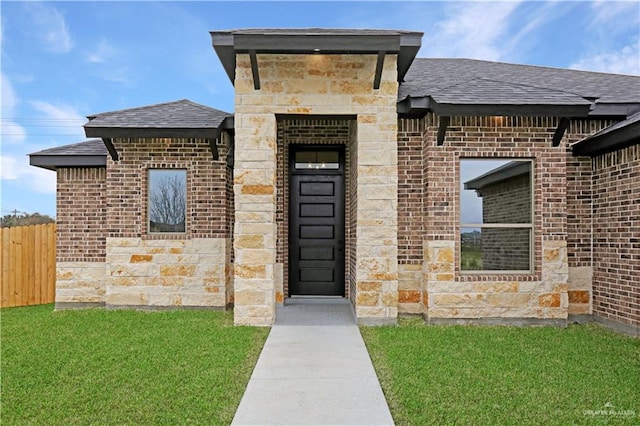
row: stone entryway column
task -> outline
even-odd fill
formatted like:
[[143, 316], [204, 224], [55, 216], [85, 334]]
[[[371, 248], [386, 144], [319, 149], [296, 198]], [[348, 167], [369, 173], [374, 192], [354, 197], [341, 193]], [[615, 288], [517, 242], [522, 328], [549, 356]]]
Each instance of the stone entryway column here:
[[379, 88], [374, 88], [374, 76], [377, 65], [377, 55], [257, 55], [256, 61], [260, 76], [260, 88], [254, 86], [250, 57], [240, 53], [236, 57], [235, 166], [234, 170], [235, 216], [234, 243], [235, 263], [234, 314], [235, 324], [270, 325], [275, 319], [276, 289], [282, 286], [282, 269], [276, 266], [276, 244], [287, 244], [277, 240], [276, 213], [276, 141], [277, 137], [276, 114], [290, 115], [358, 117], [356, 133], [348, 148], [352, 159], [349, 173], [356, 187], [349, 188], [355, 203], [355, 218], [350, 225], [355, 227], [355, 249], [351, 251], [356, 269], [350, 273], [349, 280], [356, 293], [351, 296], [359, 321], [365, 324], [396, 323], [398, 298], [397, 249], [397, 106], [397, 55], [387, 55], [382, 66]]
[[[397, 195], [398, 189], [397, 146], [397, 117], [394, 104], [378, 105], [376, 114], [358, 114], [357, 145], [357, 163], [351, 166], [357, 168], [357, 190], [356, 293], [356, 313], [359, 323], [367, 325], [392, 324], [397, 322], [398, 302], [398, 271], [397, 214], [398, 210]], [[391, 87], [395, 82], [390, 79], [387, 83]]]
[[[253, 113], [243, 110], [241, 101], [236, 99], [236, 137], [234, 183], [235, 205], [234, 248], [235, 260], [234, 277], [234, 324], [239, 325], [252, 325], [267, 326], [272, 324], [275, 318], [275, 305], [276, 219], [275, 214], [276, 198], [276, 122], [275, 115], [270, 113]], [[249, 68], [249, 85], [242, 84], [242, 77], [248, 77], [239, 63], [236, 85], [237, 98], [241, 98], [244, 88], [252, 91]]]

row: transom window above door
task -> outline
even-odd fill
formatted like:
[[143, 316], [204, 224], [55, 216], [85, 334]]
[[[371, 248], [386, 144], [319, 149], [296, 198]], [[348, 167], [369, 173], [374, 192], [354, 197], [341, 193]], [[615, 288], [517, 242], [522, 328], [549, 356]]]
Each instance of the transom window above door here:
[[294, 165], [295, 169], [303, 170], [306, 169], [324, 169], [335, 170], [340, 168], [339, 155], [338, 151], [325, 150], [311, 151], [304, 150], [295, 152], [295, 160]]

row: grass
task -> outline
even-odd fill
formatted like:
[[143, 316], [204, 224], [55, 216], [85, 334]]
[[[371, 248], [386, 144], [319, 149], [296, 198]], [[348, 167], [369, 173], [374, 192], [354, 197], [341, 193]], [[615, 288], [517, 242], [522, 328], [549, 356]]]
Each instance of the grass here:
[[1, 420], [3, 425], [24, 424], [101, 424], [230, 424], [268, 332], [265, 328], [234, 327], [231, 312], [187, 311], [145, 312], [124, 310], [112, 311], [98, 309], [54, 312], [52, 304], [33, 307], [3, 309], [1, 313]]
[[405, 319], [399, 327], [365, 328], [361, 329], [395, 421], [400, 425], [424, 425], [431, 424], [464, 425], [542, 424], [547, 425], [601, 424], [640, 424], [640, 340], [620, 335], [597, 325], [572, 325], [565, 329], [546, 327], [525, 328], [495, 327], [427, 326], [421, 320]]
[[480, 245], [467, 243], [462, 243], [461, 252], [461, 270], [482, 270], [482, 251]]

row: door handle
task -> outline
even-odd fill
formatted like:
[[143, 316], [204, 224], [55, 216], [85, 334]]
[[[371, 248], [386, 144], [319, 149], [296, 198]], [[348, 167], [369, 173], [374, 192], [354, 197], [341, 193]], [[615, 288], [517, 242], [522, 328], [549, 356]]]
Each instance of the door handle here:
[[341, 252], [343, 251], [343, 242], [342, 240], [338, 240], [338, 251]]

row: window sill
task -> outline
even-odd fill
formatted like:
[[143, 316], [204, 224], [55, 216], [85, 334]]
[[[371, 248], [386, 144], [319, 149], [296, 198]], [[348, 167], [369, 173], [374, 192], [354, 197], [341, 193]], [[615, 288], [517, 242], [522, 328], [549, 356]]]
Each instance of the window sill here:
[[457, 272], [455, 279], [456, 282], [470, 282], [493, 281], [498, 281], [502, 282], [511, 281], [541, 281], [541, 274], [533, 272], [532, 273], [522, 272], [494, 272], [482, 271], [477, 273], [461, 272]]

